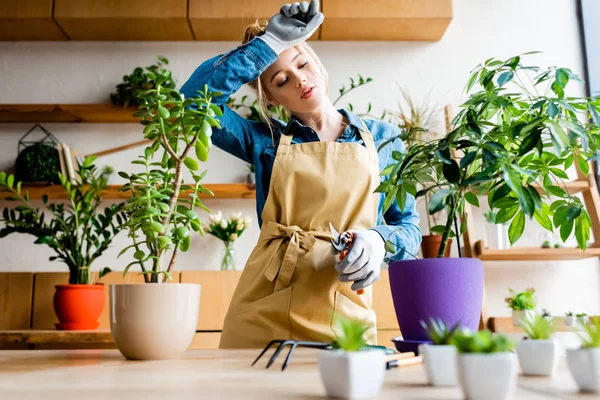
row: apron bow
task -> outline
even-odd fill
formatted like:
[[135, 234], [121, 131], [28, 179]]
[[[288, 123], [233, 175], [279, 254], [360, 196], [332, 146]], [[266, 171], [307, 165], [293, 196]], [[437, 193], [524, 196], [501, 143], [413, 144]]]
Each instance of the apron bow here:
[[277, 277], [275, 292], [283, 288], [289, 286], [297, 261], [301, 249], [305, 252], [311, 251], [317, 239], [311, 233], [304, 231], [299, 227], [295, 225], [287, 226], [271, 221], [266, 226], [268, 238], [272, 239], [281, 238], [281, 244], [286, 239], [290, 239], [281, 265], [271, 262], [264, 275], [270, 281], [272, 281]]

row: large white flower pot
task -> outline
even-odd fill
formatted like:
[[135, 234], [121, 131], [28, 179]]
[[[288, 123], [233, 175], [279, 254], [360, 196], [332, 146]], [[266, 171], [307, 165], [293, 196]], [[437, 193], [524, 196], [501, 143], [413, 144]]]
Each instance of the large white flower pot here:
[[428, 382], [434, 386], [454, 386], [458, 385], [457, 361], [457, 350], [455, 346], [451, 345], [439, 345], [425, 344], [420, 346], [419, 353], [423, 355], [423, 360]]
[[541, 340], [531, 340], [527, 339], [519, 342], [517, 349], [517, 353], [522, 372], [526, 375], [548, 376], [554, 374], [558, 366], [559, 354], [559, 343], [557, 339]]
[[377, 397], [381, 390], [383, 383], [386, 369], [385, 356], [384, 352], [379, 350], [351, 352], [344, 352], [340, 350], [332, 350], [328, 351], [321, 351], [319, 355], [318, 362], [321, 377], [328, 396], [338, 398], [357, 399]]
[[565, 325], [570, 326], [575, 326], [577, 320], [576, 316], [566, 316], [565, 315], [564, 320]]
[[513, 398], [515, 394], [518, 375], [518, 363], [517, 356], [513, 353], [507, 352], [486, 354], [480, 353], [462, 354], [458, 356], [458, 372], [460, 385], [467, 400], [503, 400]]
[[136, 360], [149, 360], [172, 359], [181, 357], [192, 341], [196, 330], [200, 300], [200, 285], [196, 284], [165, 283], [163, 284], [119, 284], [111, 285], [110, 292], [110, 323], [112, 335], [119, 350], [127, 359]]
[[522, 326], [521, 321], [524, 319], [532, 320], [535, 316], [535, 311], [533, 310], [513, 310], [512, 313], [512, 322], [513, 326]]
[[567, 361], [569, 370], [581, 392], [600, 392], [600, 348], [582, 348], [580, 349], [567, 349]]

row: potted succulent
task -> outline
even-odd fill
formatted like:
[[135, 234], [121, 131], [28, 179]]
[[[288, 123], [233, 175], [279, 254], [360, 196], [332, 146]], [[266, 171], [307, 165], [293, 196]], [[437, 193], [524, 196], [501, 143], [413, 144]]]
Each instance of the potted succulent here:
[[517, 353], [523, 374], [528, 375], [548, 376], [553, 375], [558, 366], [559, 348], [559, 341], [551, 338], [556, 330], [556, 325], [554, 320], [545, 318], [541, 315], [536, 315], [532, 318], [525, 318], [521, 323], [524, 330], [527, 335], [525, 339], [520, 341], [517, 347]]
[[[148, 72], [148, 77], [155, 82], [156, 87], [140, 93], [138, 97], [139, 109], [134, 115], [142, 118], [144, 137], [151, 142], [142, 155], [131, 164], [141, 165], [143, 171], [135, 173], [118, 172], [127, 182], [118, 190], [130, 193], [131, 197], [126, 202], [126, 211], [129, 217], [125, 224], [132, 243], [123, 249], [119, 255], [131, 250], [133, 261], [126, 266], [124, 274], [133, 266], [139, 266], [147, 284], [141, 285], [130, 284], [112, 285], [110, 292], [111, 316], [111, 332], [120, 351], [128, 359], [167, 359], [180, 357], [192, 341], [196, 330], [200, 297], [200, 284], [164, 284], [171, 276], [178, 254], [189, 249], [193, 232], [204, 234], [195, 206], [210, 211], [199, 199], [199, 193], [213, 193], [202, 186], [201, 181], [207, 171], [198, 172], [199, 162], [206, 162], [211, 144], [212, 126], [219, 126], [216, 116], [222, 116], [222, 110], [210, 100], [219, 93], [209, 93], [206, 86], [193, 98], [185, 98], [176, 90], [165, 87], [162, 83], [170, 81], [170, 72], [166, 71], [160, 77]], [[190, 172], [194, 183], [182, 184], [184, 168]], [[158, 161], [153, 159], [158, 152]]]
[[208, 233], [216, 237], [222, 241], [224, 245], [223, 257], [221, 264], [221, 270], [236, 270], [235, 260], [234, 243], [248, 227], [251, 221], [250, 217], [242, 218], [242, 212], [235, 213], [227, 220], [224, 219], [221, 210], [215, 214], [211, 214], [209, 217], [209, 223], [202, 228]]
[[553, 318], [550, 312], [546, 309], [542, 309], [541, 317], [545, 318], [549, 320], [552, 320]]
[[[431, 215], [446, 209], [447, 220], [442, 228], [442, 243], [436, 259], [393, 261], [389, 267], [391, 289], [399, 324], [405, 339], [424, 340], [427, 336], [418, 322], [433, 316], [452, 326], [458, 321], [472, 330], [477, 329], [481, 311], [483, 284], [483, 264], [476, 258], [443, 258], [451, 233], [458, 237], [466, 230], [466, 203], [479, 207], [479, 197], [485, 195], [491, 210], [497, 211], [494, 223], [510, 223], [508, 233], [512, 245], [522, 236], [527, 218], [534, 219], [549, 231], [559, 231], [563, 242], [574, 232], [579, 247], [585, 250], [590, 234], [590, 218], [579, 198], [566, 192], [559, 183], [569, 178], [564, 171], [576, 162], [583, 173], [588, 174], [588, 161], [595, 160], [600, 119], [600, 98], [565, 97], [565, 89], [569, 83], [580, 80], [569, 69], [553, 67], [541, 72], [537, 68], [523, 65], [519, 55], [505, 60], [489, 59], [474, 69], [466, 85], [467, 99], [450, 125], [451, 129], [443, 138], [413, 145], [404, 153], [394, 153], [395, 161], [380, 173], [386, 177], [376, 191], [385, 194], [384, 209], [388, 209], [395, 199], [401, 211], [405, 206], [407, 196], [421, 197], [432, 193], [428, 211]], [[396, 140], [404, 140], [407, 134], [403, 133], [382, 143], [381, 148]], [[392, 241], [386, 240], [388, 251], [397, 251]], [[533, 85], [525, 86], [521, 83], [532, 77]]]
[[458, 332], [455, 336], [454, 343], [458, 350], [458, 371], [460, 386], [466, 398], [473, 400], [483, 399], [488, 400], [502, 400], [512, 398], [515, 392], [518, 376], [518, 363], [516, 355], [512, 351], [514, 343], [502, 335], [493, 336], [489, 330], [473, 332], [466, 330]]
[[[49, 203], [47, 194], [42, 196], [42, 201], [51, 217], [45, 219], [45, 213], [31, 204], [28, 193], [22, 189], [21, 182], [15, 183], [14, 176], [0, 172], [0, 188], [11, 195], [5, 199], [19, 204], [12, 208], [4, 208], [1, 220], [6, 226], [0, 230], [0, 238], [16, 233], [29, 234], [37, 238], [34, 243], [50, 247], [57, 254], [48, 260], [64, 262], [70, 271], [68, 284], [56, 285], [54, 300], [54, 310], [60, 322], [55, 325], [59, 330], [92, 330], [99, 326], [98, 320], [104, 308], [105, 298], [104, 285], [92, 280], [91, 268], [93, 263], [110, 245], [122, 228], [121, 224], [126, 218], [123, 209], [124, 203], [117, 204], [101, 209], [102, 195], [107, 186], [107, 177], [113, 172], [109, 166], [100, 171], [93, 165], [95, 157], [91, 156], [85, 159], [77, 171], [83, 185], [74, 185], [63, 175], [59, 173], [59, 179], [67, 197], [66, 203]], [[100, 278], [111, 270], [106, 266], [99, 273]]]
[[366, 344], [364, 336], [369, 326], [359, 320], [340, 317], [335, 319], [334, 323], [338, 325], [338, 335], [333, 345], [333, 350], [323, 351], [319, 354], [318, 362], [321, 378], [329, 397], [352, 399], [369, 398], [377, 397], [381, 390], [386, 369], [385, 352], [380, 349], [370, 349]]
[[569, 311], [565, 313], [564, 321], [565, 325], [570, 326], [575, 326], [576, 320], [576, 316], [570, 311]]
[[535, 316], [535, 311], [536, 301], [534, 296], [535, 290], [534, 288], [529, 288], [522, 292], [517, 292], [512, 289], [509, 289], [511, 296], [505, 298], [505, 301], [512, 310], [512, 320], [513, 326], [521, 326], [522, 319], [533, 319]]
[[580, 325], [587, 325], [589, 322], [589, 318], [587, 314], [585, 313], [579, 313], [577, 314], [576, 315], [577, 323]]
[[455, 324], [452, 328], [448, 328], [442, 320], [431, 318], [428, 323], [421, 321], [422, 326], [426, 331], [432, 344], [424, 344], [419, 347], [419, 354], [423, 355], [423, 360], [429, 384], [436, 386], [456, 386], [458, 383], [458, 378], [456, 366], [457, 351], [452, 341], [459, 325]]
[[581, 392], [600, 392], [600, 358], [600, 322], [595, 322], [594, 324], [584, 325], [585, 334], [580, 336], [582, 340], [582, 346], [577, 349], [567, 349], [567, 361], [569, 370]]

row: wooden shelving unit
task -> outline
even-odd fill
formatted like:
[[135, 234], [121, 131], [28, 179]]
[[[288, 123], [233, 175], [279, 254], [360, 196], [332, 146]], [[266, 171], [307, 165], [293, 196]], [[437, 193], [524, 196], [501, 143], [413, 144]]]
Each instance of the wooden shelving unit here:
[[[492, 332], [513, 333], [524, 333], [523, 328], [518, 326], [513, 326], [512, 319], [511, 317], [491, 317], [488, 324], [489, 328]], [[557, 332], [573, 332], [580, 331], [583, 329], [573, 326], [569, 326], [565, 325], [562, 317], [558, 316], [559, 317], [554, 317], [557, 322]], [[599, 318], [597, 317], [590, 317], [590, 320]]]
[[25, 123], [29, 122], [34, 123], [45, 122], [68, 123], [76, 122], [85, 123], [139, 123], [141, 119], [131, 116], [137, 111], [137, 107], [118, 107], [111, 104], [72, 104], [68, 105], [52, 104], [0, 104], [0, 123]]
[[497, 250], [485, 248], [483, 240], [475, 243], [475, 257], [479, 258], [483, 261], [519, 261], [526, 260], [531, 261], [554, 260], [570, 260], [581, 259], [600, 256], [600, 248], [589, 248], [584, 251], [578, 248], [552, 248], [516, 247], [505, 250]]
[[[214, 197], [204, 193], [199, 194], [199, 198], [210, 199], [250, 199], [256, 197], [256, 190], [249, 188], [246, 183], [237, 184], [206, 184], [202, 186], [210, 190], [214, 193]], [[51, 185], [47, 186], [30, 186], [32, 187], [23, 186], [22, 191], [28, 191], [30, 199], [41, 199], [43, 194], [48, 195], [49, 199], [65, 199], [67, 198], [61, 185]], [[126, 199], [130, 197], [130, 192], [117, 192], [121, 185], [110, 185], [104, 193], [104, 199]], [[10, 195], [6, 193], [0, 193], [0, 200], [5, 198]]]

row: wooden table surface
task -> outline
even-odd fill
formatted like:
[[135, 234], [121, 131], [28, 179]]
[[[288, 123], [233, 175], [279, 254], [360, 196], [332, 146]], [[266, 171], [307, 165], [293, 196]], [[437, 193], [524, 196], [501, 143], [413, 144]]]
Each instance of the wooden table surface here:
[[[264, 369], [268, 356], [253, 368], [249, 366], [259, 352], [255, 350], [188, 350], [183, 359], [162, 361], [126, 361], [117, 350], [90, 350], [0, 351], [0, 399], [106, 399], [110, 400], [133, 399], [316, 399], [325, 397], [325, 391], [321, 381], [316, 361], [319, 350], [301, 349], [296, 351], [287, 370], [283, 372], [279, 369], [283, 357], [268, 370]], [[436, 388], [427, 386], [423, 365], [387, 370], [384, 386], [380, 398], [387, 399], [463, 399], [460, 388]], [[554, 378], [531, 378], [519, 377], [516, 399], [572, 399], [577, 398], [596, 399], [600, 396], [578, 394], [575, 384], [567, 371], [565, 359], [562, 359], [558, 373]]]

